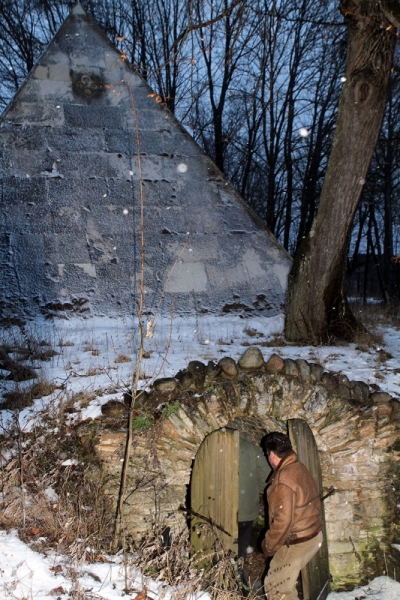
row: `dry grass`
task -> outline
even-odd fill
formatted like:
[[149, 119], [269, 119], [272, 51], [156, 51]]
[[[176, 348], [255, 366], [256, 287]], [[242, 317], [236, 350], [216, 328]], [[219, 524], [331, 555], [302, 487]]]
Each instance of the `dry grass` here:
[[367, 328], [391, 326], [396, 327], [400, 327], [400, 302], [393, 300], [390, 304], [386, 305], [368, 303], [364, 304], [359, 301], [349, 303], [350, 307], [353, 313], [360, 322]]
[[262, 347], [282, 347], [287, 345], [283, 335], [276, 334], [271, 338], [267, 340], [260, 341], [260, 340], [250, 342], [245, 340], [241, 345], [245, 347], [253, 346]]
[[243, 329], [243, 333], [244, 333], [250, 337], [254, 337], [258, 338], [263, 337], [264, 334], [260, 332], [255, 329], [250, 327], [247, 327]]
[[91, 343], [87, 342], [86, 342], [83, 347], [83, 351], [86, 352], [90, 352], [92, 353], [98, 351]]
[[[194, 595], [202, 591], [207, 591], [213, 600], [238, 600], [243, 598], [243, 585], [240, 578], [237, 561], [231, 552], [224, 552], [220, 549], [216, 548], [212, 555], [211, 565], [199, 569], [197, 556], [190, 556], [190, 544], [188, 531], [185, 531], [171, 540], [170, 545], [165, 545], [162, 535], [155, 536], [152, 540], [146, 540], [140, 548], [135, 548], [135, 553], [137, 557], [135, 561], [135, 568], [139, 567], [144, 576], [164, 581], [171, 586], [178, 587], [173, 596], [174, 600], [185, 600], [190, 593]], [[254, 600], [257, 596], [252, 590], [247, 590], [247, 596], [250, 600]], [[215, 544], [218, 546], [218, 539]]]
[[[29, 366], [20, 363], [9, 356], [9, 354], [15, 349], [11, 349], [3, 346], [0, 349], [0, 368], [10, 372], [10, 374], [7, 378], [14, 381], [19, 382], [37, 378], [37, 372]], [[24, 355], [24, 359], [26, 358]]]
[[[110, 541], [113, 528], [113, 514], [110, 501], [104, 491], [106, 483], [104, 475], [96, 461], [91, 436], [81, 437], [79, 426], [74, 427], [68, 426], [67, 414], [74, 410], [74, 404], [78, 401], [83, 408], [97, 395], [83, 393], [75, 397], [60, 397], [42, 416], [43, 422], [31, 432], [25, 433], [19, 429], [18, 411], [32, 405], [35, 399], [48, 396], [56, 390], [57, 386], [43, 378], [27, 388], [18, 383], [38, 376], [35, 371], [25, 362], [29, 360], [48, 360], [57, 354], [47, 342], [28, 338], [25, 346], [20, 343], [7, 343], [0, 347], [0, 367], [10, 372], [7, 378], [16, 382], [15, 389], [4, 393], [1, 408], [16, 411], [14, 420], [1, 436], [1, 448], [2, 464], [0, 476], [0, 487], [2, 502], [1, 527], [7, 529], [16, 528], [21, 539], [43, 550], [43, 543], [69, 555], [73, 559], [80, 560], [85, 558], [86, 547], [102, 550], [110, 550]], [[93, 370], [89, 375], [98, 373]]]
[[94, 392], [87, 392], [83, 391], [73, 395], [70, 399], [69, 405], [73, 406], [75, 403], [79, 404], [80, 408], [86, 408], [92, 400], [96, 399], [99, 395], [103, 395], [102, 394], [98, 394]]
[[20, 538], [43, 551], [43, 538], [46, 545], [66, 554], [77, 560], [85, 559], [86, 548], [90, 547], [97, 551], [109, 551], [113, 522], [110, 500], [104, 492], [107, 482], [97, 462], [90, 437], [81, 438], [78, 427], [68, 427], [55, 417], [33, 432], [25, 434], [16, 427], [10, 427], [9, 436], [2, 436], [2, 454], [10, 453], [12, 457], [1, 470], [1, 486], [3, 505], [3, 528], [17, 528]]
[[[70, 564], [82, 566], [85, 562], [95, 562], [111, 551], [115, 512], [113, 504], [107, 493], [108, 480], [96, 458], [95, 443], [96, 431], [86, 424], [69, 425], [69, 414], [76, 409], [75, 405], [85, 406], [99, 394], [83, 392], [68, 398], [61, 390], [59, 398], [43, 417], [44, 421], [31, 432], [25, 433], [18, 428], [18, 418], [1, 437], [3, 459], [0, 475], [1, 506], [0, 529], [17, 530], [19, 537], [37, 551], [54, 550], [68, 557]], [[166, 546], [161, 535], [154, 535], [154, 529], [139, 547], [133, 547], [135, 560], [126, 564], [127, 573], [136, 574], [139, 567], [144, 576], [174, 586], [173, 600], [184, 600], [190, 594], [206, 590], [214, 600], [238, 600], [242, 597], [242, 585], [238, 577], [237, 564], [232, 554], [218, 551], [208, 570], [199, 570], [196, 557], [190, 556], [189, 530], [185, 530]], [[42, 379], [26, 390], [14, 390], [7, 399], [14, 409], [26, 406], [36, 398], [48, 395], [56, 389], [55, 385]], [[99, 596], [81, 587], [72, 567], [66, 575], [74, 584], [69, 596], [72, 600], [97, 600]], [[55, 588], [54, 595], [62, 595], [64, 590]], [[248, 599], [252, 600], [256, 595], [249, 591]]]
[[398, 327], [400, 323], [399, 315], [393, 311], [393, 306], [385, 307], [379, 304], [363, 304], [359, 302], [352, 302], [350, 307], [355, 317], [365, 329], [355, 332], [353, 341], [357, 346], [358, 350], [366, 352], [370, 349], [379, 349], [384, 343], [383, 334], [379, 332], [379, 328], [384, 327]]
[[56, 384], [51, 383], [46, 380], [42, 380], [27, 389], [21, 389], [17, 384], [14, 390], [9, 392], [5, 392], [3, 395], [4, 400], [0, 405], [1, 409], [12, 410], [21, 410], [32, 405], [35, 399], [47, 396], [54, 392], [57, 388]]
[[131, 362], [131, 358], [125, 355], [119, 355], [115, 360], [114, 358], [114, 363], [119, 363], [117, 364]]
[[222, 338], [220, 338], [217, 340], [217, 344], [222, 346], [223, 345], [231, 345], [233, 344], [233, 340], [232, 339], [230, 340]]
[[49, 361], [53, 357], [59, 354], [52, 346], [50, 342], [39, 338], [38, 336], [32, 336], [25, 335], [24, 337], [17, 339], [9, 340], [1, 346], [1, 353], [4, 358], [4, 351], [8, 354], [12, 353], [18, 357], [17, 360], [22, 361], [30, 359], [31, 360]]
[[99, 368], [91, 367], [81, 376], [84, 377], [89, 377], [103, 374], [103, 370]]
[[40, 342], [35, 348], [30, 350], [26, 353], [25, 349], [21, 349], [19, 352], [24, 359], [29, 358], [35, 360], [45, 361], [49, 361], [55, 356], [60, 354], [45, 342]]

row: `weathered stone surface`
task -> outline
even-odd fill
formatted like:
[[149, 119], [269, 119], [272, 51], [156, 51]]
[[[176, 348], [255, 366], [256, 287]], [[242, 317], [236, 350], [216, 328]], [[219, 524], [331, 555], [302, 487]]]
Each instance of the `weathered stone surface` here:
[[117, 400], [111, 400], [106, 404], [101, 407], [101, 411], [104, 416], [113, 417], [117, 417], [122, 415], [126, 413], [127, 409], [126, 405], [124, 403]]
[[194, 379], [192, 373], [185, 369], [180, 371], [175, 375], [175, 379], [177, 379], [182, 389], [188, 389], [192, 387], [194, 387]]
[[202, 362], [198, 361], [191, 361], [188, 365], [187, 369], [192, 376], [195, 387], [199, 391], [204, 389], [205, 380], [206, 376], [206, 366]]
[[379, 417], [383, 418], [384, 417], [390, 417], [393, 411], [393, 410], [392, 406], [390, 402], [380, 402], [377, 407], [377, 412]]
[[264, 364], [264, 359], [263, 355], [261, 351], [258, 347], [254, 346], [246, 349], [238, 361], [238, 366], [243, 370], [259, 370]]
[[392, 399], [390, 403], [391, 403], [392, 409], [392, 419], [398, 422], [400, 422], [400, 401], [396, 399]]
[[295, 361], [298, 367], [301, 379], [305, 382], [307, 382], [311, 381], [311, 371], [310, 366], [306, 360], [302, 359], [296, 359]]
[[310, 363], [309, 365], [310, 367], [311, 381], [316, 383], [320, 382], [324, 372], [324, 368], [320, 364], [314, 363]]
[[[400, 449], [398, 425], [400, 418], [400, 403], [393, 399], [369, 407], [340, 397], [321, 383], [315, 385], [284, 373], [252, 372], [238, 372], [229, 382], [215, 376], [211, 389], [199, 394], [194, 404], [190, 395], [180, 394], [178, 404], [168, 418], [163, 417], [155, 421], [153, 430], [136, 431], [127, 484], [134, 490], [127, 504], [127, 525], [130, 533], [138, 539], [153, 528], [156, 502], [158, 523], [179, 531], [187, 525], [179, 506], [184, 506], [194, 458], [202, 441], [211, 432], [233, 424], [257, 437], [270, 430], [285, 431], [287, 419], [303, 418], [311, 428], [319, 449], [324, 492], [332, 485], [337, 491], [325, 501], [329, 556], [334, 589], [343, 585], [355, 585], [367, 575], [372, 577], [381, 573], [384, 567], [384, 550], [388, 561], [390, 543], [400, 540], [400, 528], [397, 515], [400, 502]], [[100, 428], [98, 435], [97, 456], [110, 479], [108, 491], [115, 504], [118, 496], [119, 480], [126, 432], [105, 431]], [[349, 389], [342, 383], [339, 388]], [[138, 480], [142, 485], [136, 490]]]
[[360, 403], [364, 403], [368, 402], [369, 394], [369, 389], [368, 385], [361, 381], [350, 381], [351, 396], [354, 400]]
[[329, 391], [334, 392], [338, 390], [338, 381], [336, 377], [330, 373], [326, 372], [324, 372], [321, 378], [321, 382]]
[[[127, 503], [127, 525], [129, 534], [138, 540], [152, 529], [157, 514], [157, 526], [167, 526], [178, 532], [187, 526], [184, 515], [178, 507], [185, 506], [193, 461], [202, 442], [209, 433], [226, 426], [237, 427], [257, 444], [264, 433], [273, 430], [286, 431], [287, 419], [304, 419], [312, 429], [319, 451], [324, 492], [332, 485], [337, 491], [325, 501], [330, 567], [335, 588], [342, 585], [356, 585], [367, 573], [370, 578], [382, 572], [385, 552], [386, 560], [390, 555], [390, 544], [400, 539], [397, 513], [400, 494], [400, 402], [382, 395], [380, 403], [361, 403], [339, 396], [350, 389], [340, 377], [331, 376], [338, 385], [332, 393], [328, 387], [278, 372], [252, 371], [240, 371], [231, 358], [224, 358], [225, 365], [230, 375], [219, 373], [221, 367], [214, 364], [200, 367], [213, 373], [212, 385], [205, 385], [203, 393], [192, 394], [179, 389], [162, 394], [158, 388], [147, 396], [146, 411], [142, 411], [136, 424], [127, 484], [133, 491]], [[96, 440], [96, 457], [110, 482], [107, 491], [115, 505], [118, 495], [121, 466], [126, 438], [126, 414], [112, 420], [100, 419], [89, 426]], [[192, 377], [185, 369], [181, 374]]]
[[219, 361], [218, 366], [221, 370], [223, 375], [232, 378], [237, 376], [239, 371], [236, 363], [233, 358], [228, 357], [224, 357]]
[[207, 367], [206, 370], [206, 382], [209, 383], [213, 381], [219, 374], [220, 372], [220, 368], [212, 361], [208, 361]]
[[350, 388], [350, 382], [348, 378], [345, 374], [338, 374], [337, 377], [338, 382], [339, 386], [345, 386], [349, 388]]
[[[149, 393], [145, 390], [139, 390], [136, 395], [135, 398], [135, 408], [141, 408], [145, 405], [148, 400], [149, 396]], [[130, 391], [124, 394], [124, 402], [126, 406], [130, 407], [132, 402], [132, 395]]]
[[289, 358], [285, 358], [284, 361], [283, 373], [288, 376], [291, 376], [300, 377], [300, 371], [298, 366], [295, 361]]
[[351, 391], [349, 386], [342, 383], [339, 383], [338, 388], [338, 393], [340, 397], [344, 399], [349, 400], [351, 399]]
[[284, 361], [281, 357], [276, 354], [273, 354], [265, 364], [264, 367], [266, 371], [267, 372], [272, 374], [281, 372], [283, 370], [284, 366]]
[[373, 404], [381, 404], [390, 402], [391, 398], [390, 394], [389, 394], [385, 392], [375, 392], [371, 394], [370, 393], [369, 398]]
[[177, 389], [178, 385], [178, 382], [173, 378], [158, 378], [160, 379], [155, 380], [153, 384], [154, 389], [155, 389], [162, 392], [171, 392]]
[[328, 391], [321, 386], [318, 386], [313, 392], [309, 399], [304, 403], [304, 409], [315, 417], [318, 417], [322, 415], [326, 412], [328, 403]]

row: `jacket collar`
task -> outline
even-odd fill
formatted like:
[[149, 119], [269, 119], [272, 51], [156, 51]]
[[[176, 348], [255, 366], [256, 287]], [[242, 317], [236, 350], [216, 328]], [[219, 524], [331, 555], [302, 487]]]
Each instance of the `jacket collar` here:
[[281, 469], [290, 464], [297, 462], [297, 455], [294, 450], [289, 450], [281, 459], [281, 460], [276, 468], [272, 471], [270, 483], [274, 480], [277, 474]]

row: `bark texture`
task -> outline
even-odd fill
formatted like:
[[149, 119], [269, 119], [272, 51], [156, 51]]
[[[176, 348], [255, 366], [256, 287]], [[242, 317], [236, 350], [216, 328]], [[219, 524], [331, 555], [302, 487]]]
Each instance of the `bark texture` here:
[[347, 305], [344, 289], [344, 280], [347, 252], [353, 217], [358, 204], [379, 133], [384, 113], [395, 42], [396, 29], [388, 20], [388, 10], [382, 11], [380, 4], [371, 0], [341, 0], [340, 7], [348, 28], [348, 44], [345, 80], [342, 90], [335, 133], [317, 214], [309, 235], [303, 241], [296, 256], [289, 280], [286, 308], [285, 336], [288, 340], [305, 343], [329, 340], [333, 336], [351, 340], [357, 328], [357, 323]]

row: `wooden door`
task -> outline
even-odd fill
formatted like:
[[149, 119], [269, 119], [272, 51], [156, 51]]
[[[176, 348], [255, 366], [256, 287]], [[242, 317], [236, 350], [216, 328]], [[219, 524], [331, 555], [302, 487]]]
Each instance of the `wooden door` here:
[[210, 563], [216, 552], [231, 550], [237, 555], [238, 527], [239, 465], [239, 431], [225, 428], [214, 432], [207, 436], [199, 448], [193, 465], [191, 484], [191, 534], [192, 552], [198, 556], [200, 565], [204, 566]]
[[[324, 508], [322, 502], [322, 513], [323, 533], [324, 539], [322, 547], [301, 572], [302, 578], [303, 594], [304, 600], [325, 600], [330, 591], [330, 579], [328, 553]], [[310, 428], [306, 422], [300, 419], [290, 419], [288, 423], [289, 436], [300, 461], [306, 466], [318, 484], [321, 497], [323, 496], [322, 476], [317, 446], [314, 437]]]

